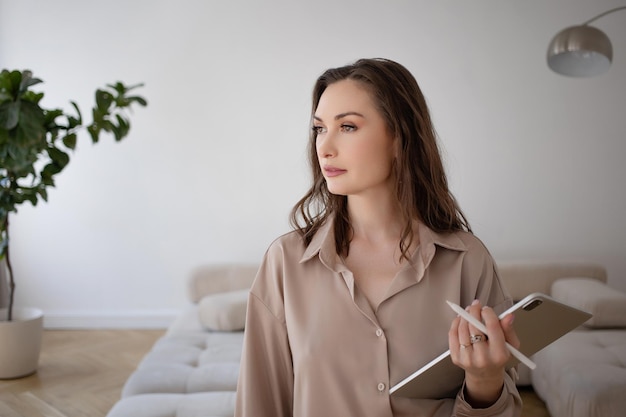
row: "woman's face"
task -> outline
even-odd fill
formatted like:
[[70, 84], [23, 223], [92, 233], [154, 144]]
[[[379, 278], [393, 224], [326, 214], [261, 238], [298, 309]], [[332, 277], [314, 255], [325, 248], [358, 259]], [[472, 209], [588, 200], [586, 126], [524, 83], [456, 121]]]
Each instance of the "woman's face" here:
[[368, 90], [359, 82], [352, 80], [342, 80], [328, 86], [321, 97], [314, 115], [313, 128], [317, 133], [316, 144], [318, 160], [329, 190], [333, 194], [352, 196], [376, 195], [381, 191], [388, 193], [393, 184], [392, 171], [392, 162], [395, 156], [394, 141], [387, 128], [385, 121], [375, 105]]

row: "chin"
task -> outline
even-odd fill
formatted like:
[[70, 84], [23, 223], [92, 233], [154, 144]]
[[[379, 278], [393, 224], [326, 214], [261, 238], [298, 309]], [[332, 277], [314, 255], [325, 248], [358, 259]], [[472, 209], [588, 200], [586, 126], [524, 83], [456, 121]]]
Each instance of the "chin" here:
[[334, 191], [329, 189], [330, 194], [335, 195], [344, 196], [346, 196], [350, 193], [338, 191]]
[[344, 188], [340, 187], [334, 187], [330, 186], [327, 182], [327, 187], [330, 194], [336, 195], [340, 195], [347, 196], [349, 193], [349, 191]]

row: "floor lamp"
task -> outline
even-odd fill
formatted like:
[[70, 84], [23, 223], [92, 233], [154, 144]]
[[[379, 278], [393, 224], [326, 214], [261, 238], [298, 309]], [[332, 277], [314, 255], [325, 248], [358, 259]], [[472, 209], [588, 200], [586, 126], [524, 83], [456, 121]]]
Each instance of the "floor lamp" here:
[[592, 18], [580, 25], [568, 27], [556, 34], [549, 45], [547, 55], [548, 66], [557, 73], [568, 76], [577, 77], [587, 77], [602, 74], [608, 70], [612, 62], [613, 54], [611, 42], [605, 33], [589, 24], [602, 17], [620, 10], [625, 10], [626, 6], [621, 6], [602, 13]]

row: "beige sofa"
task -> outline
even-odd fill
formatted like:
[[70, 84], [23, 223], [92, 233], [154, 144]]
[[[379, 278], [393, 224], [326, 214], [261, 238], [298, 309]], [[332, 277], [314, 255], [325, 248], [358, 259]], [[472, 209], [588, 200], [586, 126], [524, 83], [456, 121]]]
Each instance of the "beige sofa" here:
[[[232, 416], [242, 343], [247, 293], [256, 273], [256, 265], [222, 265], [202, 267], [193, 273], [189, 282], [189, 297], [194, 305], [178, 318], [144, 358], [124, 386], [121, 400], [112, 408], [107, 417], [181, 417]], [[602, 266], [586, 263], [548, 263], [518, 262], [514, 263], [499, 263], [500, 274], [515, 300], [519, 300], [533, 291], [549, 294], [594, 313], [594, 318], [583, 327], [563, 337], [533, 357], [538, 366], [536, 371], [520, 368], [519, 386], [532, 384], [538, 394], [546, 403], [552, 417], [597, 417], [623, 416], [626, 404], [626, 295], [606, 286], [606, 271]]]

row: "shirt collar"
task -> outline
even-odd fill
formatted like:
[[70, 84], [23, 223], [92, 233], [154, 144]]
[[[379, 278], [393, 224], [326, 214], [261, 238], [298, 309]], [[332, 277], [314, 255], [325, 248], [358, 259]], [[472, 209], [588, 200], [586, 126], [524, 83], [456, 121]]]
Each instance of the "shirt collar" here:
[[451, 250], [462, 251], [466, 251], [467, 247], [466, 245], [456, 232], [446, 233], [439, 233], [432, 230], [420, 222], [418, 234], [420, 239], [420, 246], [432, 244]]
[[[334, 232], [334, 217], [330, 216], [318, 230], [307, 247], [299, 263], [303, 263], [311, 259], [318, 254], [323, 263], [328, 266], [333, 265], [337, 256], [336, 251]], [[423, 260], [431, 259], [434, 254], [435, 246], [457, 251], [466, 251], [467, 247], [457, 233], [438, 233], [432, 230], [422, 223], [420, 223], [418, 234], [420, 239], [420, 245], [418, 250]]]
[[303, 263], [311, 259], [315, 256], [319, 254], [321, 260], [327, 265], [333, 265], [331, 260], [337, 258], [334, 234], [334, 217], [329, 217], [320, 227], [313, 237], [310, 243], [307, 247], [299, 263]]

